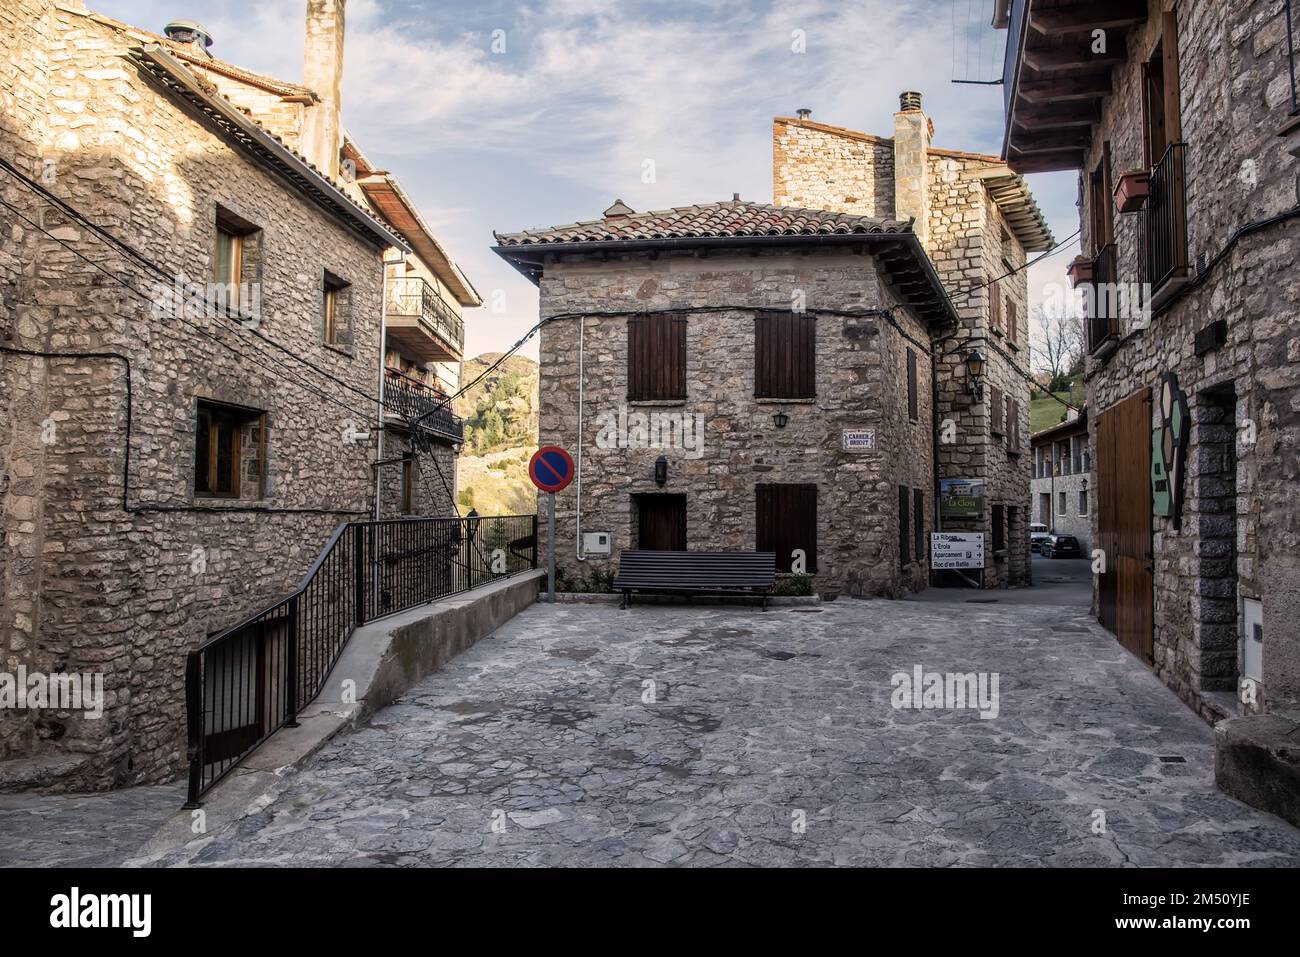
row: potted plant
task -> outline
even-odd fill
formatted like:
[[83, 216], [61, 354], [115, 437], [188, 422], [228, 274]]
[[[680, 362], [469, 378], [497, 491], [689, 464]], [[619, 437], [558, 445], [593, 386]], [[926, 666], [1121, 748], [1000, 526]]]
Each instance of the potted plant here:
[[1149, 191], [1150, 169], [1137, 169], [1128, 171], [1120, 175], [1115, 190], [1115, 197], [1119, 210], [1125, 213], [1139, 211], [1145, 204]]
[[1070, 264], [1067, 271], [1072, 287], [1077, 288], [1081, 283], [1085, 284], [1091, 282], [1093, 278], [1094, 266], [1093, 261], [1079, 254]]

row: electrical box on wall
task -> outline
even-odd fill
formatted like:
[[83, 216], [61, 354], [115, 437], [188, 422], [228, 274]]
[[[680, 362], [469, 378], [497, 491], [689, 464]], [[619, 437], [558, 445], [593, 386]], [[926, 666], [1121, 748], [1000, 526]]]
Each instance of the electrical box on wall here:
[[612, 551], [612, 534], [608, 532], [583, 532], [583, 551], [585, 555], [610, 555]]
[[1243, 628], [1242, 641], [1244, 649], [1244, 659], [1243, 664], [1244, 676], [1259, 682], [1263, 681], [1262, 669], [1263, 649], [1263, 621], [1262, 602], [1255, 599], [1243, 599]]

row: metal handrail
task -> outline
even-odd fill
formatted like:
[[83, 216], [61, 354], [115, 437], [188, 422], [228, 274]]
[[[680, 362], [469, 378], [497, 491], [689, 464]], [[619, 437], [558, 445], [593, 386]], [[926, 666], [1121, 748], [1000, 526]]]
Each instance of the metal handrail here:
[[1109, 341], [1117, 338], [1119, 331], [1119, 305], [1115, 294], [1117, 275], [1117, 246], [1113, 242], [1102, 247], [1094, 258], [1090, 300], [1085, 311], [1085, 319], [1089, 352], [1094, 353]]
[[418, 420], [421, 427], [443, 436], [457, 443], [464, 443], [464, 420], [453, 414], [447, 395], [392, 368], [386, 368], [384, 402], [386, 410], [408, 423], [413, 423]]
[[306, 575], [289, 595], [205, 640], [186, 657], [187, 756], [189, 761], [188, 807], [197, 807], [200, 797], [226, 776], [275, 731], [294, 724], [301, 709], [319, 695], [353, 631], [364, 623], [459, 593], [537, 566], [537, 520], [535, 514], [484, 518], [411, 518], [345, 523], [336, 528]]
[[449, 306], [438, 291], [420, 276], [391, 277], [387, 283], [388, 313], [390, 317], [416, 317], [459, 354], [463, 353], [464, 341], [464, 326], [462, 318]]
[[1172, 278], [1189, 268], [1187, 245], [1185, 157], [1186, 143], [1171, 143], [1151, 171], [1148, 195], [1144, 210], [1144, 277], [1154, 294]]

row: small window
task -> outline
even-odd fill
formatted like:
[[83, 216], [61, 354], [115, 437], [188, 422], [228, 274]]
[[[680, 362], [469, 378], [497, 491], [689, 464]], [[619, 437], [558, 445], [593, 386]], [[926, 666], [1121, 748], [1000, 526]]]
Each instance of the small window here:
[[1067, 494], [1064, 490], [1058, 493], [1058, 510], [1057, 514], [1060, 516], [1064, 516], [1068, 515], [1068, 499]]
[[264, 493], [265, 439], [265, 414], [261, 411], [200, 400], [197, 409], [194, 484], [195, 495], [200, 497], [261, 498]]
[[1018, 336], [1018, 321], [1017, 304], [1015, 300], [1008, 297], [1005, 304], [1006, 308], [1006, 326], [1007, 330], [1006, 334], [1010, 345], [1014, 348], [1018, 348], [1017, 344]]
[[1007, 421], [1006, 425], [1007, 447], [1008, 454], [1017, 455], [1021, 452], [1021, 413], [1018, 399], [1007, 397], [1005, 401]]
[[1088, 513], [1088, 493], [1086, 489], [1084, 490], [1080, 490], [1078, 494], [1078, 514], [1085, 517]]
[[913, 349], [907, 348], [907, 378], [908, 400], [908, 411], [909, 419], [914, 422], [918, 420], [919, 415], [918, 406], [918, 373], [917, 354]]
[[995, 282], [989, 288], [989, 305], [990, 313], [989, 320], [992, 331], [997, 334], [1001, 335], [1003, 326], [1002, 305], [1002, 297], [1000, 283]]
[[211, 280], [215, 287], [208, 296], [219, 315], [229, 311], [245, 313], [255, 310], [260, 302], [260, 293], [257, 287], [261, 272], [261, 230], [254, 224], [218, 206], [215, 213], [215, 231], [211, 262]]
[[759, 313], [755, 318], [754, 393], [756, 398], [804, 399], [815, 397], [816, 335], [816, 319], [807, 313]]
[[925, 519], [924, 492], [920, 489], [913, 489], [914, 552], [917, 561], [924, 563], [927, 554], [925, 546]]
[[401, 506], [403, 515], [410, 515], [414, 513], [415, 460], [409, 457], [403, 460], [402, 466]]
[[912, 530], [909, 518], [909, 510], [910, 492], [908, 488], [900, 486], [898, 490], [898, 528], [900, 568], [905, 568], [911, 561], [911, 544]]
[[1001, 389], [991, 384], [989, 388], [990, 402], [990, 433], [994, 436], [1002, 436], [1004, 432], [1004, 422], [1005, 418], [1003, 396]]
[[647, 314], [629, 318], [627, 325], [628, 353], [628, 400], [633, 401], [684, 400], [686, 396], [686, 343], [687, 321], [684, 316], [669, 314]]
[[817, 486], [813, 484], [790, 484], [760, 483], [756, 486], [756, 551], [775, 553], [777, 571], [792, 572], [796, 550], [804, 554], [804, 570], [808, 573], [816, 573], [817, 533]]
[[329, 272], [325, 272], [322, 284], [322, 339], [325, 344], [342, 347], [351, 346], [351, 305], [350, 284]]
[[992, 535], [992, 551], [998, 552], [1006, 549], [1006, 532], [1005, 507], [1000, 504], [994, 504], [991, 509]]

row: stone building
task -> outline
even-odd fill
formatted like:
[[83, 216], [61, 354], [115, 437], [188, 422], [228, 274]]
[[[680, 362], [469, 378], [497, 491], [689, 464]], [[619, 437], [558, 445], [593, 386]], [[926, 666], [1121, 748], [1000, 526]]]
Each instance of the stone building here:
[[619, 201], [595, 222], [498, 236], [497, 252], [539, 285], [541, 295], [540, 440], [568, 448], [578, 465], [576, 482], [557, 502], [557, 553], [562, 573], [585, 581], [613, 575], [621, 550], [632, 548], [772, 550], [782, 571], [813, 573], [819, 592], [890, 596], [925, 586], [928, 532], [933, 528], [933, 446], [935, 434], [930, 356], [935, 336], [957, 323], [938, 277], [906, 222], [732, 201], [638, 214]]
[[1044, 525], [1050, 532], [1074, 536], [1086, 555], [1091, 551], [1093, 500], [1095, 485], [1091, 471], [1091, 454], [1088, 440], [1087, 411], [1074, 418], [1033, 434], [1030, 440], [1032, 456], [1032, 478], [1031, 482], [1032, 522]]
[[[211, 56], [212, 39], [198, 23], [175, 22], [160, 36], [88, 11], [78, 2], [11, 0], [0, 8], [0, 309], [0, 675], [98, 675], [104, 691], [102, 716], [70, 708], [0, 708], [0, 786], [97, 787], [165, 780], [185, 765], [184, 657], [205, 636], [234, 624], [292, 589], [338, 523], [403, 512], [447, 513], [455, 490], [428, 467], [436, 460], [452, 484], [459, 422], [434, 415], [414, 446], [427, 453], [408, 460], [412, 415], [454, 386], [460, 359], [460, 308], [479, 299], [389, 175], [366, 163], [338, 118], [344, 2], [308, 2], [308, 76], [302, 85], [263, 76]], [[383, 418], [397, 430], [383, 443], [378, 389], [399, 365], [414, 384], [385, 392]], [[393, 281], [399, 272], [422, 280], [412, 308]]]
[[[910, 92], [900, 96], [900, 111], [894, 115], [893, 137], [882, 137], [813, 121], [805, 110], [796, 118], [776, 117], [773, 129], [774, 202], [779, 205], [820, 208], [845, 213], [908, 220], [955, 305], [961, 325], [935, 344], [938, 390], [938, 478], [983, 481], [985, 504], [978, 518], [949, 514], [942, 523], [945, 530], [983, 532], [990, 546], [982, 583], [986, 588], [1027, 583], [1030, 571], [1028, 543], [1030, 462], [1027, 448], [1029, 395], [1026, 253], [1049, 249], [1053, 238], [1023, 179], [997, 157], [933, 147], [934, 124], [923, 110], [921, 94]], [[973, 402], [963, 363], [977, 349], [986, 361], [985, 386]]]
[[1264, 0], [1139, 0], [1106, 4], [1006, 0], [997, 23], [1008, 28], [1006, 158], [1013, 169], [1078, 171], [1083, 254], [1074, 278], [1093, 294], [1088, 319], [1087, 400], [1097, 488], [1093, 543], [1107, 552], [1107, 571], [1097, 579], [1095, 601], [1101, 621], [1194, 709], [1211, 721], [1243, 711], [1269, 713], [1218, 724], [1220, 782], [1239, 796], [1300, 821], [1300, 777], [1294, 763], [1295, 714], [1300, 698], [1300, 514], [1294, 506], [1300, 429], [1300, 285], [1293, 280], [1300, 239], [1296, 152], [1300, 137], [1287, 4]]

